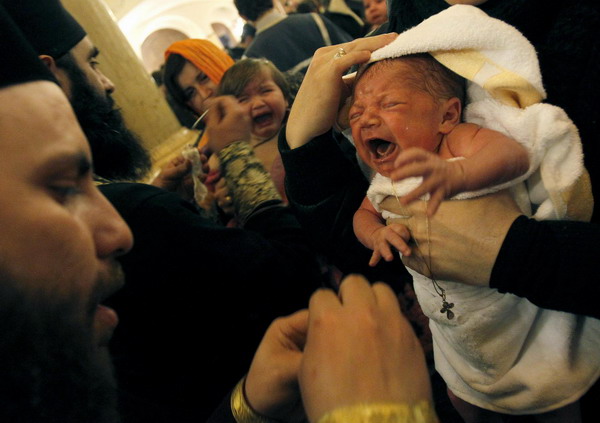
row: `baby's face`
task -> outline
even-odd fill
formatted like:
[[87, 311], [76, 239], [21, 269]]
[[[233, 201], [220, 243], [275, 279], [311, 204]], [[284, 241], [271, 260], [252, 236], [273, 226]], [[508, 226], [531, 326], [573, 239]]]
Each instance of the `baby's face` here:
[[420, 90], [407, 83], [403, 74], [414, 71], [411, 67], [398, 60], [383, 66], [373, 65], [360, 78], [355, 87], [353, 103], [349, 112], [350, 125], [358, 154], [363, 161], [380, 174], [388, 176], [394, 168], [394, 161], [403, 150], [413, 147], [421, 148], [436, 153], [443, 136], [440, 130], [444, 113], [439, 102], [434, 101], [431, 95]]
[[385, 0], [363, 0], [365, 19], [369, 25], [380, 25], [388, 21], [387, 10], [387, 5]]
[[273, 137], [279, 132], [287, 113], [288, 104], [282, 91], [273, 79], [269, 69], [263, 69], [260, 74], [251, 80], [244, 88], [241, 94], [237, 96], [238, 102], [246, 107], [252, 120], [252, 135], [258, 139], [268, 139]]

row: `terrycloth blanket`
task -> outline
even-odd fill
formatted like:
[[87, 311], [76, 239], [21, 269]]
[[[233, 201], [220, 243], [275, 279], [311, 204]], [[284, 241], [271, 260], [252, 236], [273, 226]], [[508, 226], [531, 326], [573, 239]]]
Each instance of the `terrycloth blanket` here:
[[[539, 219], [589, 219], [593, 203], [587, 175], [582, 163], [582, 151], [576, 128], [561, 108], [539, 102], [545, 97], [535, 50], [514, 27], [490, 17], [476, 7], [458, 5], [449, 8], [400, 35], [390, 44], [373, 53], [371, 61], [428, 51], [444, 65], [467, 79], [468, 106], [465, 111], [465, 120], [502, 132], [529, 149], [531, 166], [526, 175], [508, 183], [475, 193], [463, 193], [456, 199], [467, 198], [509, 187], [524, 213]], [[429, 317], [433, 336], [436, 367], [452, 391], [461, 398], [480, 407], [508, 414], [535, 414], [553, 410], [578, 399], [600, 377], [600, 320], [538, 308], [525, 299], [486, 288], [473, 287], [447, 281], [437, 281], [446, 291], [448, 302], [454, 303], [454, 319], [450, 320], [441, 312], [442, 302], [430, 279], [411, 271], [415, 282], [415, 290], [424, 312]], [[421, 182], [420, 177], [393, 183], [377, 174], [367, 195], [384, 218], [399, 217], [392, 208], [383, 211], [379, 205], [384, 199], [405, 194]]]

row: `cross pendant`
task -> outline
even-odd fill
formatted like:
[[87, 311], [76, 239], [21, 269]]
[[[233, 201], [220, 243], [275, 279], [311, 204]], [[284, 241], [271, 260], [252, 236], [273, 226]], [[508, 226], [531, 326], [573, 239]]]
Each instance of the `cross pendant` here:
[[442, 308], [440, 311], [441, 313], [445, 313], [448, 319], [451, 320], [454, 318], [454, 313], [450, 310], [454, 307], [454, 303], [448, 303], [448, 302], [444, 300], [442, 304]]

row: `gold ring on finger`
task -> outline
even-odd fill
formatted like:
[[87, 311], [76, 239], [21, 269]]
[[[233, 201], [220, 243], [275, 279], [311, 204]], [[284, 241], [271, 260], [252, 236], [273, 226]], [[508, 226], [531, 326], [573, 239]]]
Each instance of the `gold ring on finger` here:
[[344, 48], [340, 47], [337, 51], [333, 57], [334, 60], [336, 60], [346, 55], [347, 53]]

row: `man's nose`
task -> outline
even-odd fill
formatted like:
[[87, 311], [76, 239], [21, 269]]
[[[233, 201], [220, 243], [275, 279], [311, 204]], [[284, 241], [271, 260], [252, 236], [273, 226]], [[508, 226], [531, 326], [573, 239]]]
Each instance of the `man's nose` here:
[[115, 87], [113, 83], [107, 76], [100, 72], [102, 85], [104, 89], [108, 94], [112, 94], [115, 90]]
[[130, 251], [133, 246], [133, 236], [129, 227], [120, 215], [102, 194], [98, 193], [100, 197], [96, 203], [97, 207], [94, 212], [94, 239], [96, 246], [97, 254], [100, 258], [115, 257], [122, 255]]

